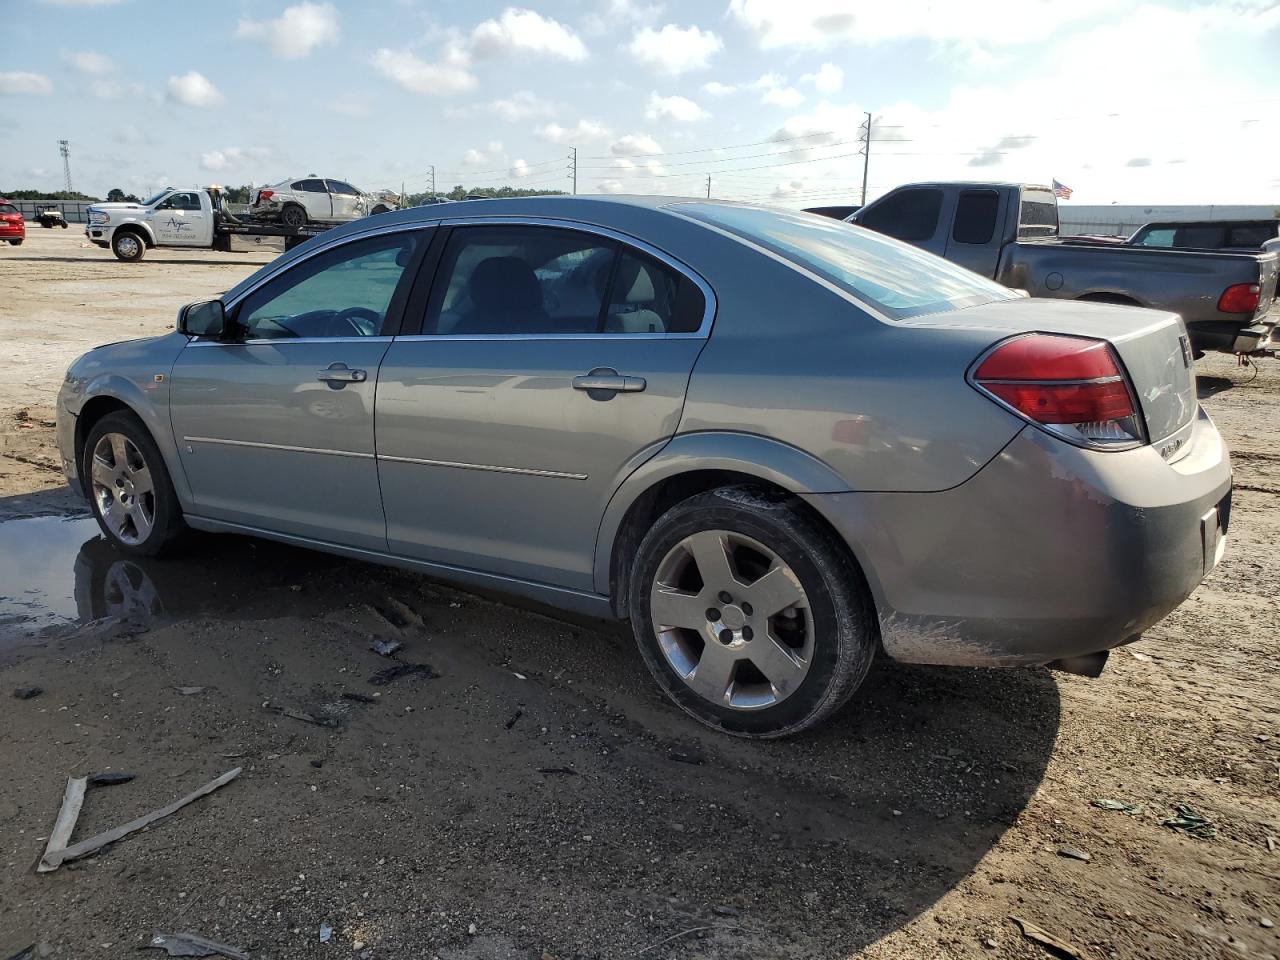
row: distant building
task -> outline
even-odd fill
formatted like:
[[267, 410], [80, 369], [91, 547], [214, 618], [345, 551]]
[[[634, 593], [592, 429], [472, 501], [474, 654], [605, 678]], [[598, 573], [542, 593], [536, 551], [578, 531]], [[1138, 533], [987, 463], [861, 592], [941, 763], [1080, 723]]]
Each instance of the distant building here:
[[1128, 236], [1143, 224], [1154, 221], [1219, 220], [1225, 219], [1236, 220], [1261, 219], [1275, 217], [1280, 204], [1240, 205], [1108, 205], [1096, 206], [1059, 203], [1060, 233], [1064, 235], [1099, 234]]

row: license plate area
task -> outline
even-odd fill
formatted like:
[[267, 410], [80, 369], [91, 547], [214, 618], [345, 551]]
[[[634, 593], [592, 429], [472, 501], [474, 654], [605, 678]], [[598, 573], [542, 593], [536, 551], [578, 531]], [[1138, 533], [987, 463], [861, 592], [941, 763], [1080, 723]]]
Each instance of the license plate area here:
[[1225, 551], [1227, 529], [1229, 524], [1231, 501], [1230, 490], [1224, 498], [1201, 518], [1202, 559], [1202, 571], [1206, 576], [1220, 561]]

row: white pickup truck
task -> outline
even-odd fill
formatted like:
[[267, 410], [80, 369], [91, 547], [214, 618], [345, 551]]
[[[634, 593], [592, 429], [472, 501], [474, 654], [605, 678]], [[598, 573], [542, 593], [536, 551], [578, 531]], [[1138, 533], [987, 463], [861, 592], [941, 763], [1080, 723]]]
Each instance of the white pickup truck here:
[[286, 249], [326, 229], [329, 225], [311, 224], [295, 227], [240, 219], [225, 212], [220, 191], [215, 188], [168, 188], [141, 202], [112, 202], [92, 204], [87, 211], [86, 237], [96, 245], [111, 249], [118, 259], [129, 262], [141, 260], [147, 249], [158, 247], [187, 247], [229, 251], [231, 235], [271, 236], [284, 237]]

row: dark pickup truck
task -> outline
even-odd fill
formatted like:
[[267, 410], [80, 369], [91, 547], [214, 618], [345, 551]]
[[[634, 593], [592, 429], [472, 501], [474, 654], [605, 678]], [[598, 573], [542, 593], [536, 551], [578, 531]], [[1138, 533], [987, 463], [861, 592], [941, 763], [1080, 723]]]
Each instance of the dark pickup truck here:
[[1147, 307], [1178, 313], [1183, 318], [1196, 351], [1253, 352], [1269, 339], [1277, 319], [1274, 313], [1280, 258], [1275, 253], [1191, 250], [1136, 246], [1059, 237], [1057, 201], [1050, 187], [1005, 183], [936, 182], [902, 186], [858, 210], [848, 221], [906, 241], [1035, 297], [1088, 300]]

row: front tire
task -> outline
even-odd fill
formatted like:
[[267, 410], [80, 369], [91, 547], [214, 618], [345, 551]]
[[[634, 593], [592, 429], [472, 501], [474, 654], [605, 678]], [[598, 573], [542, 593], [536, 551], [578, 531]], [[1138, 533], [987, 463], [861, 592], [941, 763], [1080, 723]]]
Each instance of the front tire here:
[[146, 244], [142, 237], [136, 232], [132, 230], [118, 231], [113, 235], [111, 242], [111, 249], [117, 258], [125, 262], [136, 262], [141, 260], [145, 254]]
[[726, 487], [693, 497], [674, 506], [659, 518], [640, 544], [630, 582], [629, 601], [632, 626], [643, 659], [660, 686], [675, 703], [702, 723], [735, 736], [762, 739], [791, 735], [821, 722], [845, 703], [863, 681], [878, 645], [872, 602], [859, 570], [835, 536], [792, 499], [750, 487]]
[[183, 529], [181, 510], [162, 456], [152, 437], [138, 418], [131, 413], [120, 411], [103, 416], [90, 430], [83, 451], [81, 469], [93, 513], [104, 536], [123, 552], [143, 556], [156, 556]]

